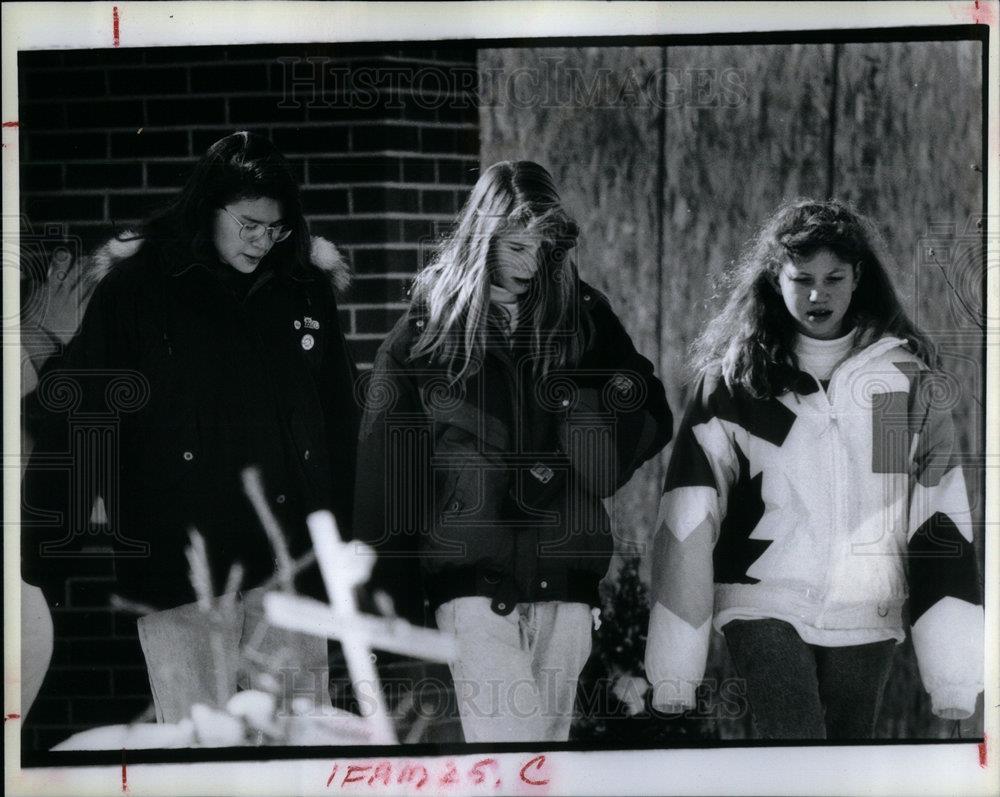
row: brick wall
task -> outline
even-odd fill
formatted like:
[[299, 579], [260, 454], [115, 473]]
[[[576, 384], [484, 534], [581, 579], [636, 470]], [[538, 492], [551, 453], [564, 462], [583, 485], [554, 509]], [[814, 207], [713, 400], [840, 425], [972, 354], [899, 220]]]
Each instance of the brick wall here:
[[[20, 53], [19, 58], [21, 190], [22, 229], [46, 250], [66, 241], [85, 252], [136, 221], [182, 185], [195, 162], [213, 141], [238, 128], [267, 135], [288, 156], [302, 184], [305, 209], [312, 231], [335, 242], [354, 267], [354, 284], [341, 304], [344, 329], [359, 365], [369, 366], [382, 339], [403, 310], [405, 286], [429, 253], [433, 241], [454, 216], [479, 172], [479, 139], [475, 50], [340, 45], [171, 48]], [[55, 613], [57, 642], [50, 674], [26, 725], [25, 750], [44, 749], [70, 733], [99, 722], [122, 721], [140, 712], [145, 704], [145, 673], [138, 658], [133, 619], [109, 612], [112, 564], [106, 559], [81, 560], [78, 576], [68, 581], [65, 606]]]

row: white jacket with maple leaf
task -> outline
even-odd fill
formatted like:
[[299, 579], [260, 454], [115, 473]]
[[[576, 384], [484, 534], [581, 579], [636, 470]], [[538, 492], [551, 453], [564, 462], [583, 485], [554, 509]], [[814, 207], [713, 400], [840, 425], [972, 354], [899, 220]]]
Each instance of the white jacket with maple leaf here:
[[738, 618], [770, 617], [785, 620], [829, 645], [855, 644], [858, 635], [903, 640], [903, 605], [909, 597], [909, 617], [920, 671], [936, 714], [956, 718], [970, 715], [983, 685], [983, 611], [968, 499], [961, 465], [956, 460], [950, 382], [929, 369], [896, 338], [884, 338], [849, 356], [834, 370], [826, 391], [804, 373], [794, 389], [771, 399], [756, 399], [716, 377], [703, 377], [678, 432], [661, 500], [654, 544], [652, 603], [645, 664], [655, 706], [694, 706], [694, 689], [704, 676], [711, 629]]

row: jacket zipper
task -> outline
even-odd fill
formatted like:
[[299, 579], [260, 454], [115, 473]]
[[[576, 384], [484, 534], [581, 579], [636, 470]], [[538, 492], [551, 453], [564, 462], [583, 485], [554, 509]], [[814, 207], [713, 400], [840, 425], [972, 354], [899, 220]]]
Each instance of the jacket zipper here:
[[[524, 420], [520, 416], [523, 407], [520, 399], [523, 393], [518, 382], [516, 370], [509, 349], [505, 351], [493, 351], [492, 355], [502, 362], [502, 366], [508, 374], [507, 387], [510, 403], [513, 413], [510, 441], [520, 441], [522, 432], [521, 424]], [[521, 531], [514, 531], [514, 562], [512, 562], [514, 573], [530, 571], [527, 582], [533, 589], [536, 579], [536, 568], [533, 558], [524, 554], [526, 542], [530, 545], [530, 549], [534, 549], [536, 541], [524, 539], [529, 529]], [[521, 475], [519, 468], [515, 468], [515, 481], [514, 488], [518, 491]], [[515, 452], [515, 461], [520, 453], [520, 452]]]
[[[824, 575], [819, 614], [816, 621], [816, 627], [822, 629], [825, 625], [825, 617], [828, 606], [834, 563], [840, 560], [835, 555], [835, 547], [840, 543], [838, 525], [846, 525], [847, 514], [844, 485], [846, 469], [843, 465], [843, 440], [835, 398], [840, 393], [834, 391], [836, 377], [843, 373], [844, 365], [854, 362], [855, 370], [872, 357], [869, 348], [848, 357], [838, 363], [831, 373], [826, 390], [822, 391], [827, 410], [828, 426], [833, 438], [830, 448], [831, 488], [832, 492], [831, 503], [833, 510], [830, 516], [827, 549], [827, 565]], [[857, 358], [865, 357], [863, 362]]]
[[831, 503], [832, 510], [829, 519], [827, 542], [827, 566], [824, 571], [819, 613], [816, 619], [816, 627], [822, 630], [825, 626], [825, 617], [828, 606], [828, 598], [831, 586], [833, 566], [837, 560], [834, 554], [838, 541], [838, 524], [845, 516], [845, 508], [841, 461], [841, 432], [834, 391], [835, 380], [845, 364], [855, 358], [850, 356], [838, 363], [831, 373], [825, 390], [822, 390], [828, 422], [827, 428], [832, 436], [829, 461], [830, 465]]
[[[827, 545], [827, 565], [824, 569], [824, 576], [820, 599], [820, 607], [816, 622], [817, 628], [824, 629], [824, 621], [832, 577], [831, 572], [833, 568], [837, 530], [837, 518], [841, 507], [839, 499], [840, 494], [838, 484], [839, 470], [837, 460], [837, 448], [839, 444], [839, 430], [833, 405], [826, 394], [823, 399], [826, 403], [828, 429], [832, 437], [829, 447], [830, 453], [829, 460], [831, 492], [830, 502], [831, 510], [828, 522]], [[828, 385], [833, 385], [832, 378]]]

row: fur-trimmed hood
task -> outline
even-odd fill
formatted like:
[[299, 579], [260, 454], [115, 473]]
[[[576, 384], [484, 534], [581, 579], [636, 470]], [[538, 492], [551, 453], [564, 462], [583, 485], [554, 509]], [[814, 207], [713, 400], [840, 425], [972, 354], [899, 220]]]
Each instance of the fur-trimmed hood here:
[[[333, 243], [327, 239], [320, 236], [311, 236], [311, 245], [310, 258], [312, 263], [326, 275], [338, 296], [344, 294], [349, 287], [352, 276], [350, 266]], [[120, 237], [114, 237], [99, 247], [91, 256], [87, 276], [96, 283], [102, 280], [115, 265], [135, 255], [143, 245], [143, 239], [139, 237], [132, 238], [133, 232], [127, 231]]]

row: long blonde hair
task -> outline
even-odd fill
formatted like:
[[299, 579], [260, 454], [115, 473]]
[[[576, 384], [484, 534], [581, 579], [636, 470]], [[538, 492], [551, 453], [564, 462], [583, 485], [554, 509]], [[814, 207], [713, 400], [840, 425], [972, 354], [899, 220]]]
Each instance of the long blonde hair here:
[[486, 350], [491, 254], [497, 236], [511, 229], [539, 236], [538, 270], [527, 299], [522, 299], [519, 308], [519, 324], [528, 328], [537, 377], [578, 361], [588, 334], [577, 312], [577, 268], [570, 254], [578, 235], [577, 225], [564, 209], [549, 172], [532, 161], [501, 161], [487, 168], [479, 178], [459, 216], [455, 231], [444, 240], [434, 260], [415, 278], [411, 294], [411, 304], [426, 313], [426, 322], [410, 353], [412, 360], [425, 355], [447, 365], [452, 380], [459, 381], [477, 368]]

